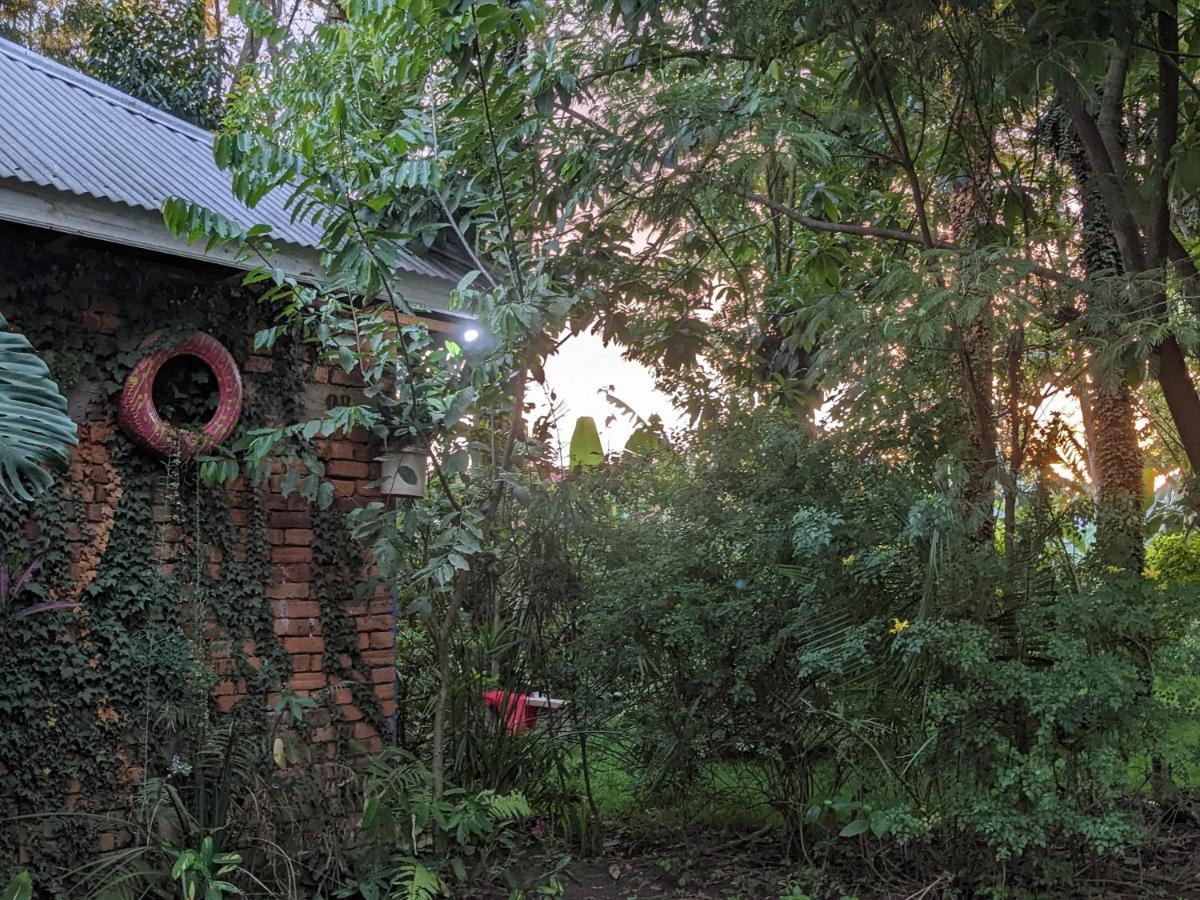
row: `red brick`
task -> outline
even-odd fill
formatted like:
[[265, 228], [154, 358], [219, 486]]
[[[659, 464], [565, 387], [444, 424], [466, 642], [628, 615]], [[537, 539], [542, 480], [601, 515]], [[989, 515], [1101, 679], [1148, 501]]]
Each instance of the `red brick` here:
[[364, 661], [371, 666], [394, 666], [394, 653], [390, 650], [372, 650], [362, 654]]
[[374, 632], [370, 634], [370, 646], [374, 649], [392, 648], [394, 644], [392, 634], [389, 630], [385, 632]]
[[263, 373], [270, 372], [273, 367], [273, 360], [269, 357], [256, 355], [252, 355], [245, 360], [244, 371], [251, 373]]
[[269, 522], [271, 528], [280, 528], [291, 529], [296, 528], [307, 529], [311, 523], [307, 510], [295, 511], [280, 510], [271, 512]]
[[367, 462], [339, 459], [333, 459], [326, 464], [326, 472], [329, 477], [356, 480], [369, 478], [370, 473], [370, 466]]
[[301, 582], [306, 583], [310, 582], [312, 577], [310, 565], [306, 564], [295, 564], [281, 567], [280, 575], [285, 581], [297, 583]]
[[289, 686], [294, 690], [318, 690], [326, 686], [327, 679], [323, 672], [310, 672], [308, 673], [298, 673], [293, 675], [289, 680]]
[[285, 584], [271, 585], [265, 589], [265, 593], [268, 598], [277, 599], [307, 598], [311, 588], [308, 584], [289, 583]]
[[329, 481], [333, 488], [335, 497], [342, 498], [351, 498], [356, 494], [358, 486], [361, 482], [351, 479], [330, 478]]
[[85, 328], [96, 333], [107, 334], [115, 334], [119, 327], [120, 322], [114, 315], [105, 312], [89, 309], [83, 311], [82, 318]]
[[395, 676], [393, 667], [384, 668], [380, 667], [371, 669], [371, 678], [372, 682], [377, 684], [386, 683], [391, 684], [394, 680]]
[[297, 636], [295, 637], [286, 637], [283, 642], [286, 650], [289, 654], [306, 653], [321, 653], [324, 649], [324, 643], [322, 638], [310, 636]]
[[341, 707], [341, 712], [344, 719], [353, 722], [358, 722], [364, 718], [363, 713], [355, 706], [351, 704], [343, 704]]
[[307, 618], [320, 618], [320, 606], [316, 600], [305, 600], [291, 599], [284, 601], [279, 601], [274, 604], [274, 614], [279, 617], [296, 619]]
[[301, 619], [279, 619], [274, 622], [274, 631], [276, 635], [297, 636], [318, 636], [322, 633], [321, 622], [308, 618]]
[[354, 737], [361, 740], [377, 737], [377, 733], [374, 727], [364, 722], [360, 722], [355, 725], [353, 733]]
[[294, 529], [287, 529], [285, 533], [284, 543], [288, 545], [306, 547], [311, 546], [313, 539], [313, 532], [309, 529], [298, 528]]
[[321, 455], [327, 459], [335, 460], [339, 459], [344, 460], [351, 460], [355, 459], [356, 445], [342, 441], [328, 441], [319, 443], [319, 448]]
[[329, 382], [336, 385], [357, 387], [362, 386], [362, 379], [356, 372], [348, 373], [339, 368], [330, 368]]
[[271, 548], [270, 557], [272, 563], [284, 564], [289, 563], [307, 563], [312, 561], [312, 550], [310, 546], [301, 547], [277, 546]]

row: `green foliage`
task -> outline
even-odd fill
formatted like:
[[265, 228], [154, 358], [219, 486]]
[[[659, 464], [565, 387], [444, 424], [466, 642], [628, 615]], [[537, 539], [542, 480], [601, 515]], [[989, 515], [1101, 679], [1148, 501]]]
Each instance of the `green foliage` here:
[[218, 123], [222, 112], [225, 71], [223, 42], [210, 35], [206, 0], [98, 0], [87, 35], [87, 53], [82, 66], [90, 75], [169, 113], [210, 129]]
[[36, 354], [25, 336], [8, 330], [6, 322], [0, 316], [0, 492], [27, 501], [48, 487], [54, 481], [47, 469], [65, 469], [77, 440], [75, 424], [67, 414], [67, 402], [52, 379], [46, 365]]
[[[404, 743], [430, 765], [393, 752], [374, 762], [362, 808], [369, 848], [321, 883], [354, 897], [431, 896], [510, 872], [531, 805], [582, 844], [595, 812], [595, 754], [629, 774], [638, 801], [653, 806], [733, 779], [745, 810], [780, 828], [792, 855], [926, 851], [980, 894], [994, 873], [1059, 893], [1072, 873], [1139, 840], [1145, 818], [1141, 760], [1159, 813], [1195, 694], [1195, 548], [1179, 534], [1156, 539], [1141, 578], [1141, 435], [1134, 415], [1145, 372], [1163, 378], [1164, 349], [1194, 347], [1195, 128], [1193, 94], [1176, 117], [1165, 60], [1194, 83], [1196, 37], [1170, 4], [897, 4], [893, 2], [537, 3], [356, 0], [296, 41], [265, 3], [231, 4], [269, 54], [256, 78], [245, 78], [213, 153], [247, 207], [279, 189], [297, 218], [320, 226], [324, 283], [303, 284], [272, 265], [268, 227], [244, 227], [177, 198], [163, 208], [171, 232], [263, 263], [248, 278], [276, 314], [256, 346], [292, 343], [365, 386], [365, 401], [304, 422], [295, 410], [245, 428], [231, 448], [202, 462], [204, 484], [258, 483], [282, 462], [285, 488], [313, 502], [327, 666], [363, 694], [352, 631], [332, 603], [351, 593], [350, 547], [370, 546], [375, 574], [404, 610]], [[549, 480], [546, 421], [525, 428], [526, 390], [563, 331], [593, 327], [651, 366], [699, 424], [670, 455], [641, 440], [625, 460]], [[187, 667], [189, 634], [163, 601], [180, 585], [133, 569], [148, 493], [132, 490], [92, 600], [105, 669], [84, 686], [133, 706], [127, 685], [153, 668], [174, 679], [154, 706], [195, 708], [205, 673]], [[312, 442], [360, 426], [392, 449], [429, 455], [432, 491], [401, 507], [368, 503], [343, 520]], [[462, 262], [453, 303], [476, 317], [486, 340], [468, 352], [403, 318], [420, 304], [403, 293], [413, 247]], [[569, 694], [570, 737], [511, 738], [481, 714], [479, 690], [537, 686]], [[244, 639], [270, 639], [255, 608], [260, 560], [251, 554], [229, 597], [207, 601]], [[197, 839], [226, 823], [225, 802], [189, 783], [176, 822]], [[66, 686], [17, 647], [13, 683], [29, 694]], [[1175, 402], [1150, 411], [1161, 443], [1194, 438]], [[241, 536], [216, 517], [197, 534], [230, 550]], [[37, 734], [42, 708], [11, 702], [20, 735]], [[1086, 434], [1049, 409], [1080, 401]], [[27, 765], [10, 780], [27, 792], [37, 772]], [[1153, 452], [1196, 462], [1195, 446]], [[1159, 46], [1163, 30], [1181, 39], [1179, 54]], [[155, 635], [153, 647], [122, 638], [131, 630]], [[255, 691], [285, 673], [266, 666]]]
[[637, 429], [632, 433], [624, 448], [626, 452], [645, 457], [652, 456], [670, 448], [663, 430], [660, 416], [653, 414], [648, 422], [641, 423]]
[[217, 853], [212, 836], [205, 836], [199, 850], [166, 848], [167, 854], [172, 861], [170, 876], [178, 882], [181, 900], [219, 900], [223, 897], [243, 893], [223, 878], [237, 871], [241, 858], [237, 853]]
[[357, 879], [342, 889], [337, 896], [370, 899], [385, 895], [412, 898], [454, 897], [468, 885], [510, 880], [508, 869], [516, 852], [527, 842], [522, 824], [534, 814], [526, 798], [517, 792], [501, 793], [491, 790], [471, 792], [458, 788], [447, 788], [440, 797], [434, 795], [431, 771], [403, 750], [391, 749], [370, 759], [364, 789], [365, 802], [360, 826], [369, 849], [358, 861]]
[[1189, 585], [1200, 582], [1200, 532], [1186, 531], [1157, 534], [1148, 542], [1146, 552], [1146, 573], [1148, 577], [1165, 585]]
[[758, 413], [708, 425], [676, 453], [648, 464], [630, 458], [611, 471], [586, 476], [572, 495], [569, 543], [580, 554], [584, 593], [573, 612], [572, 643], [548, 665], [566, 666], [586, 688], [574, 701], [606, 711], [606, 720], [623, 736], [603, 749], [638, 776], [633, 788], [652, 804], [672, 801], [717, 771], [740, 761], [758, 775], [742, 787], [742, 804], [766, 804], [800, 847], [853, 839], [940, 846], [948, 864], [985, 871], [991, 860], [1023, 861], [1035, 879], [1053, 876], [1036, 865], [1064, 845], [1103, 854], [1137, 841], [1142, 835], [1127, 773], [1129, 754], [1151, 754], [1183, 710], [1152, 686], [1151, 672], [1185, 674], [1194, 658], [1174, 643], [1196, 599], [1185, 590], [1165, 590], [1119, 568], [1080, 569], [1061, 537], [1080, 526], [1079, 510], [1066, 505], [1032, 514], [1023, 526], [1020, 580], [1014, 580], [991, 548], [974, 543], [961, 517], [957, 492], [964, 479], [947, 460], [925, 467], [866, 458], [835, 437], [815, 439], [783, 417]]
[[12, 877], [0, 895], [0, 900], [31, 900], [33, 893], [33, 884], [32, 879], [28, 871], [22, 871]]

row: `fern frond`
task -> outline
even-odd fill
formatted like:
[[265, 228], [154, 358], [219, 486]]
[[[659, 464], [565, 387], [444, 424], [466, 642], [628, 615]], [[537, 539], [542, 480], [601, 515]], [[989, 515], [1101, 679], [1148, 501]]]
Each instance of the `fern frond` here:
[[446, 894], [446, 886], [436, 874], [416, 860], [410, 860], [401, 866], [392, 883], [393, 889], [389, 900], [436, 900]]

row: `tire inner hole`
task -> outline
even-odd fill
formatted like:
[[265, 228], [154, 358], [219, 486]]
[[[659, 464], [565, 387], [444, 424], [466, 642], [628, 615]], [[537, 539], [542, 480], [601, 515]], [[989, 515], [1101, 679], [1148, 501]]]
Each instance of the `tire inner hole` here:
[[212, 417], [218, 408], [219, 396], [217, 380], [211, 369], [197, 357], [185, 355], [173, 357], [163, 364], [154, 381], [152, 396], [160, 418], [171, 425], [186, 428], [202, 428]]

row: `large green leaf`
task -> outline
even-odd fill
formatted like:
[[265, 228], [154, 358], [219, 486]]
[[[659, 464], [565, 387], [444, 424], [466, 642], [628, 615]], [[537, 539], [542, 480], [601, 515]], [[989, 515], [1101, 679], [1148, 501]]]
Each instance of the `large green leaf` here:
[[26, 501], [31, 500], [53, 482], [50, 470], [64, 468], [69, 461], [72, 449], [77, 443], [76, 426], [67, 414], [67, 402], [60, 392], [47, 367], [24, 336], [7, 330], [7, 322], [0, 315], [0, 493]]
[[572, 468], [588, 468], [600, 465], [604, 460], [604, 455], [596, 423], [592, 417], [584, 416], [578, 418], [570, 443], [569, 455]]

